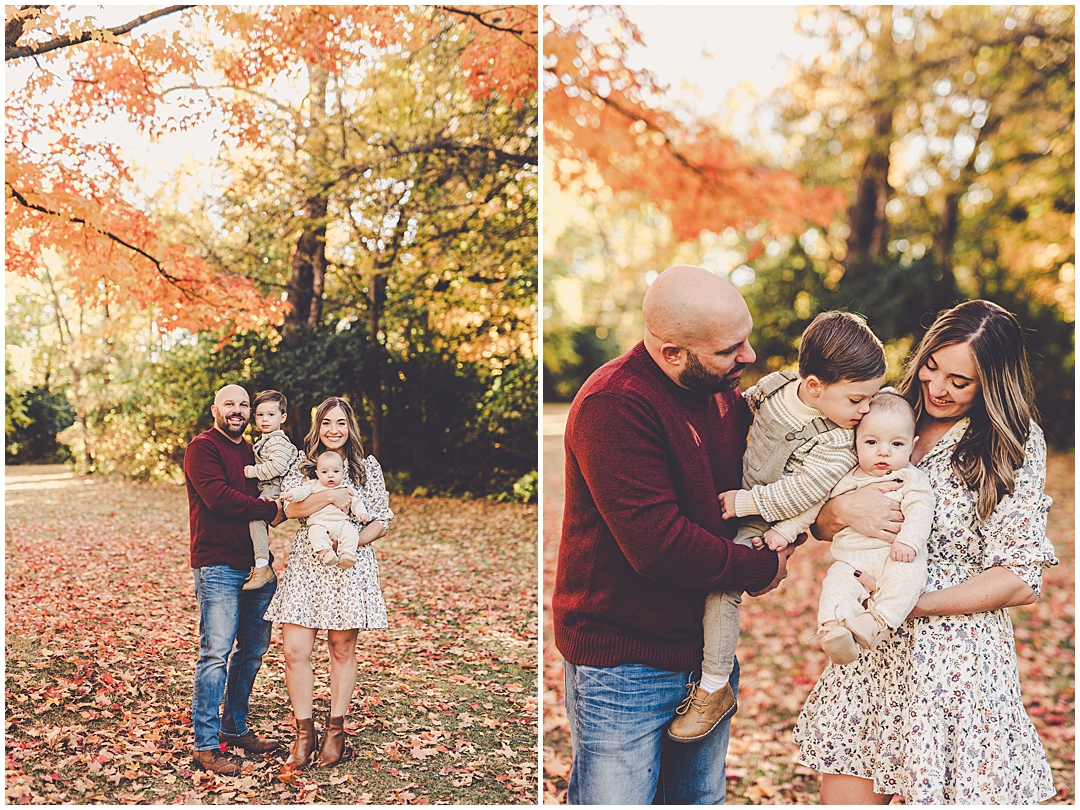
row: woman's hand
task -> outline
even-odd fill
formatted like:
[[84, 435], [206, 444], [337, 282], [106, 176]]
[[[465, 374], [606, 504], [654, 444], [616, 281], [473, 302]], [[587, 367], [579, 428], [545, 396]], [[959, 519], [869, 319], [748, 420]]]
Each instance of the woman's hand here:
[[902, 526], [903, 516], [898, 503], [882, 494], [903, 487], [903, 482], [889, 480], [872, 484], [830, 499], [823, 505], [812, 528], [813, 535], [820, 540], [829, 541], [842, 529], [850, 527], [860, 534], [891, 543]]

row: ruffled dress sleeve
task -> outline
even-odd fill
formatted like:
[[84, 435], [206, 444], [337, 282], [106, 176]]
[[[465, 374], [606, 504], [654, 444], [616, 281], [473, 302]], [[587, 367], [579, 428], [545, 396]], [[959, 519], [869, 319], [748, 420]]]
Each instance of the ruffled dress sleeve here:
[[281, 489], [284, 491], [295, 488], [307, 482], [301, 472], [300, 466], [304, 458], [303, 452], [298, 452], [293, 460], [292, 464], [282, 480]]
[[1033, 422], [1025, 451], [1025, 461], [1016, 474], [1014, 491], [1000, 501], [988, 520], [977, 530], [985, 542], [985, 567], [1002, 566], [1008, 568], [1032, 588], [1037, 594], [1041, 596], [1042, 568], [1058, 564], [1051, 541], [1046, 536], [1047, 518], [1052, 499], [1044, 493], [1046, 470], [1046, 446], [1042, 429]]
[[382, 471], [381, 466], [374, 456], [369, 455], [364, 461], [366, 476], [366, 483], [363, 489], [362, 495], [369, 513], [369, 520], [381, 523], [384, 528], [389, 528], [389, 521], [395, 517], [389, 506], [389, 498]]

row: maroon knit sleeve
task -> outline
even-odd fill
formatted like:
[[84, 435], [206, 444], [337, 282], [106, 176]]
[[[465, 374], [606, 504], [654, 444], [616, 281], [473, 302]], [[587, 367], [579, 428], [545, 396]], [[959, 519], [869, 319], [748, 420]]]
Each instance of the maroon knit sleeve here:
[[185, 453], [184, 468], [187, 477], [207, 508], [214, 513], [225, 517], [272, 521], [277, 515], [276, 503], [252, 497], [230, 485], [225, 475], [225, 463], [218, 448], [213, 441], [196, 439], [190, 443]]
[[751, 549], [711, 533], [682, 514], [669, 463], [671, 449], [661, 420], [651, 408], [628, 397], [599, 392], [581, 402], [574, 428], [575, 434], [574, 455], [599, 512], [630, 565], [639, 574], [660, 583], [696, 590], [759, 590], [771, 582], [779, 565], [774, 551]]

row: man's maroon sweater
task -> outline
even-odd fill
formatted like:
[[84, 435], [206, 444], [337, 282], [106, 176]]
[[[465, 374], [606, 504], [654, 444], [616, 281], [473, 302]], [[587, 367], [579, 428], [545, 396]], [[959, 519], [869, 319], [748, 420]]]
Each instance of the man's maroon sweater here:
[[184, 468], [189, 505], [190, 547], [190, 563], [192, 568], [214, 565], [225, 565], [244, 572], [254, 566], [254, 552], [248, 525], [251, 520], [273, 521], [277, 514], [276, 502], [258, 499], [257, 479], [244, 478], [244, 467], [255, 463], [252, 445], [245, 441], [234, 443], [214, 427], [191, 440], [185, 453]]
[[772, 581], [778, 569], [777, 553], [733, 544], [734, 527], [722, 520], [718, 492], [740, 488], [749, 412], [739, 390], [709, 396], [688, 391], [670, 381], [641, 344], [595, 372], [578, 393], [569, 413], [565, 437], [566, 459], [564, 516], [552, 605], [556, 645], [566, 660], [578, 665], [609, 666], [632, 662], [670, 671], [695, 669], [702, 659], [704, 597], [710, 589], [758, 591]]

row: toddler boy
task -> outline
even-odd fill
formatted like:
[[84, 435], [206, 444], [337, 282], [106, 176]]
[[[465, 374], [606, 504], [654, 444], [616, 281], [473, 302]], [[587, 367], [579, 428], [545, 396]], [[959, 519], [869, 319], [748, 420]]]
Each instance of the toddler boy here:
[[[269, 390], [259, 394], [254, 401], [253, 421], [260, 434], [254, 445], [256, 464], [244, 467], [244, 477], [259, 479], [258, 486], [261, 500], [273, 500], [280, 496], [282, 478], [293, 465], [298, 452], [281, 428], [287, 417], [287, 399], [279, 391]], [[251, 521], [248, 526], [255, 552], [255, 563], [242, 590], [254, 590], [262, 587], [275, 577], [269, 562], [268, 524], [264, 521]]]
[[[359, 539], [359, 531], [343, 511], [331, 504], [313, 513], [307, 518], [308, 536], [313, 550], [325, 565], [345, 569], [355, 565]], [[341, 485], [344, 475], [344, 467], [341, 455], [335, 451], [326, 450], [316, 460], [315, 472], [318, 479], [283, 493], [282, 500], [296, 502], [302, 501], [315, 492], [332, 489]], [[350, 506], [353, 515], [359, 522], [368, 522], [369, 516], [361, 496], [355, 495]]]
[[[826, 312], [816, 317], [803, 333], [798, 354], [799, 374], [783, 371], [767, 375], [743, 395], [754, 415], [743, 460], [743, 489], [720, 493], [724, 519], [742, 518], [734, 542], [748, 546], [759, 536], [775, 551], [796, 540], [770, 528], [770, 524], [792, 518], [823, 501], [836, 483], [856, 464], [853, 429], [868, 411], [870, 398], [881, 388], [887, 364], [882, 346], [861, 317], [845, 312]], [[703, 620], [705, 644], [701, 680], [691, 686], [666, 734], [679, 743], [703, 739], [737, 710], [736, 701], [728, 680], [732, 671], [739, 632], [739, 609], [742, 593], [714, 591], [707, 595]]]

